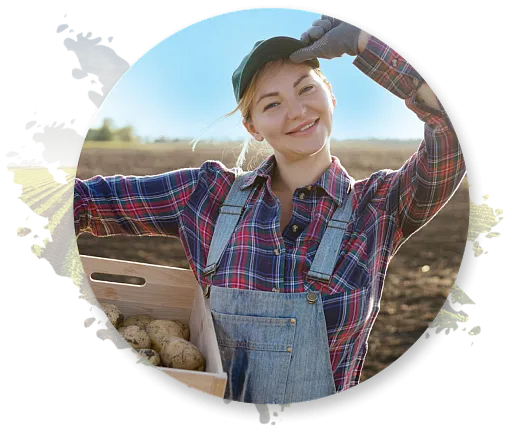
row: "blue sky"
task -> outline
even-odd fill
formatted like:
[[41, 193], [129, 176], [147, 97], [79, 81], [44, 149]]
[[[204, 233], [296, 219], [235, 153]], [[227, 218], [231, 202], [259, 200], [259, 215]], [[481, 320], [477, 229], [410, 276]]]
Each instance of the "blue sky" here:
[[[252, 47], [256, 41], [282, 35], [298, 38], [320, 15], [303, 11], [284, 9], [254, 9], [221, 15], [197, 23], [174, 34], [158, 44], [137, 61], [116, 84], [103, 103], [91, 127], [98, 127], [106, 116], [112, 118], [116, 126], [132, 125], [139, 136], [152, 139], [162, 135], [174, 138], [192, 138], [201, 135], [201, 139], [238, 140], [248, 136], [240, 121], [240, 114], [218, 121], [208, 128], [213, 123], [236, 107], [231, 84], [231, 75], [243, 57]], [[320, 59], [322, 70], [331, 83], [338, 103], [335, 111], [332, 138], [337, 139], [361, 139], [365, 138], [416, 139], [422, 137], [423, 123], [405, 107], [404, 101], [391, 94], [360, 72], [352, 63], [353, 57], [345, 56], [331, 60]]]
[[[230, 76], [257, 41], [275, 36], [289, 36], [298, 38], [320, 17], [319, 13], [283, 7], [262, 7], [242, 10], [232, 10], [202, 19], [183, 27], [157, 43], [132, 64], [133, 58], [121, 58], [117, 44], [117, 34], [110, 35], [92, 32], [79, 32], [78, 26], [72, 26], [72, 17], [66, 13], [64, 22], [56, 25], [56, 49], [64, 48], [63, 54], [72, 57], [72, 65], [65, 68], [65, 79], [88, 80], [88, 88], [83, 88], [81, 94], [89, 97], [87, 102], [99, 108], [90, 127], [99, 127], [105, 118], [111, 118], [117, 127], [131, 125], [142, 138], [153, 140], [161, 136], [189, 139], [199, 137], [203, 140], [241, 140], [249, 136], [241, 123], [240, 112], [227, 119], [221, 118], [236, 107]], [[333, 122], [332, 139], [422, 139], [424, 124], [406, 107], [404, 102], [377, 84], [352, 65], [354, 57], [345, 56], [330, 60], [320, 59], [322, 70], [332, 84], [337, 101]], [[23, 144], [9, 144], [8, 163], [26, 163], [77, 165], [83, 140], [79, 130], [79, 113], [69, 113], [66, 128], [38, 123], [40, 105], [33, 105], [33, 119], [24, 119], [24, 135], [33, 137], [33, 143], [40, 143], [40, 153], [26, 152]]]

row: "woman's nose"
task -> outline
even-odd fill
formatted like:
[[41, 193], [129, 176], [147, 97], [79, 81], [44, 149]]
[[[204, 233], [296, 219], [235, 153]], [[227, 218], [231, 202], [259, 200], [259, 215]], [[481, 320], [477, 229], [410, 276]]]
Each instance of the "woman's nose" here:
[[291, 120], [296, 118], [303, 117], [305, 114], [306, 108], [303, 102], [299, 100], [294, 100], [296, 101], [289, 101], [288, 104], [288, 108], [287, 117]]

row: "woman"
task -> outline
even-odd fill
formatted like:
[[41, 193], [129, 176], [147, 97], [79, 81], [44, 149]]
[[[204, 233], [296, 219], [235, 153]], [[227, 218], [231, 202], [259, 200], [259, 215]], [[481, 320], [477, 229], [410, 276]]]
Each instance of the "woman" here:
[[[76, 233], [87, 231], [99, 236], [118, 234], [178, 236], [181, 240], [190, 266], [210, 303], [224, 368], [228, 375], [226, 399], [256, 403], [283, 404], [316, 399], [357, 385], [367, 349], [367, 340], [379, 308], [384, 278], [389, 261], [407, 239], [430, 220], [444, 206], [461, 182], [466, 170], [457, 137], [444, 110], [420, 75], [400, 56], [376, 38], [344, 22], [323, 15], [299, 40], [280, 37], [258, 42], [233, 74], [232, 83], [245, 128], [257, 140], [266, 140], [275, 152], [252, 172], [228, 169], [219, 162], [207, 161], [198, 169], [184, 169], [147, 177], [95, 177], [85, 181], [76, 180], [74, 207]], [[399, 97], [425, 124], [425, 137], [417, 151], [398, 171], [382, 170], [356, 183], [330, 152], [329, 144], [336, 101], [329, 83], [320, 72], [317, 57], [332, 58], [355, 54], [354, 66]]]

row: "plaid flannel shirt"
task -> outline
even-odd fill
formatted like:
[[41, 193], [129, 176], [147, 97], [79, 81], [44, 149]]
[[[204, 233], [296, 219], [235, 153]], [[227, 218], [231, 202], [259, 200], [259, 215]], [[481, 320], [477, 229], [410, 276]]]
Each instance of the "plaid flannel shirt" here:
[[[330, 284], [305, 279], [327, 224], [337, 206], [342, 204], [352, 179], [336, 157], [326, 172], [314, 183], [298, 188], [293, 195], [293, 214], [288, 226], [280, 233], [278, 204], [271, 189], [270, 176], [276, 163], [273, 155], [261, 164], [245, 187], [254, 187], [239, 223], [224, 253], [212, 284], [229, 288], [295, 293], [304, 291], [306, 287], [321, 291], [328, 335], [330, 359], [337, 392], [358, 384], [367, 349], [367, 339], [379, 310], [384, 278], [389, 261], [406, 239], [427, 223], [446, 204], [461, 182], [465, 173], [465, 165], [457, 137], [443, 108], [435, 110], [416, 100], [416, 90], [424, 82], [418, 73], [398, 54], [373, 36], [363, 52], [352, 63], [369, 77], [405, 101], [406, 105], [424, 122], [424, 139], [417, 150], [399, 170], [381, 170], [357, 182], [354, 189], [353, 216], [345, 234]], [[207, 161], [199, 168], [188, 168], [150, 176], [96, 176], [84, 182], [76, 178], [74, 204], [75, 233], [90, 232], [98, 237], [117, 234], [171, 236], [180, 238], [193, 273], [203, 288], [210, 282], [203, 272], [220, 207], [233, 184], [234, 173], [218, 161]]]

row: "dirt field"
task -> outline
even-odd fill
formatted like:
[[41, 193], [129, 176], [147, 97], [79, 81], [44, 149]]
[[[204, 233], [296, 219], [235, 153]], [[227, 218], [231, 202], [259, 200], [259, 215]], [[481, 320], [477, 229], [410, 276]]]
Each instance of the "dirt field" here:
[[[424, 332], [443, 304], [456, 278], [467, 239], [469, 212], [469, 200], [467, 180], [463, 184], [436, 218], [409, 240], [400, 250], [389, 267], [379, 316], [369, 337], [369, 349], [362, 376], [362, 382], [383, 369], [404, 353]], [[154, 174], [185, 167], [199, 167], [206, 159], [221, 160], [229, 167], [233, 167], [239, 151], [235, 143], [233, 147], [220, 147], [202, 146], [194, 152], [180, 142], [175, 150], [167, 146], [150, 150], [122, 149], [84, 149], [80, 158], [77, 173], [78, 178], [85, 179], [95, 175], [131, 174], [136, 175]], [[188, 268], [180, 240], [157, 237], [124, 237], [97, 238], [84, 233], [78, 239], [79, 254], [90, 255]], [[408, 147], [376, 148], [341, 147], [333, 144], [332, 151], [355, 179], [367, 177], [373, 172], [383, 168], [398, 169], [415, 149]], [[263, 160], [263, 155], [253, 151], [244, 168], [250, 169]], [[430, 270], [422, 272], [427, 264]]]

